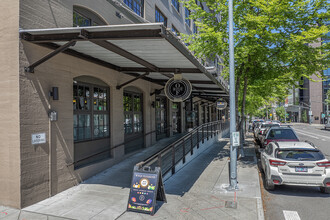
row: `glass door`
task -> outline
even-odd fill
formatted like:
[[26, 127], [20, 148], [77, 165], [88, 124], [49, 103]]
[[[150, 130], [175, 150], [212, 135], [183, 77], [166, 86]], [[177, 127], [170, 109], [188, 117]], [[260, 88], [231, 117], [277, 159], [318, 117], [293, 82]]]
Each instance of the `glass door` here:
[[166, 137], [167, 135], [167, 110], [166, 112], [167, 107], [166, 103], [168, 98], [160, 96], [156, 96], [155, 104], [156, 122], [156, 139], [159, 140]]
[[181, 110], [181, 104], [179, 103], [173, 103], [172, 106], [172, 122], [173, 130], [173, 134], [181, 133], [181, 113], [180, 108]]
[[125, 142], [125, 153], [129, 153], [144, 147], [143, 126], [143, 109], [142, 94], [138, 93], [130, 92], [125, 91], [123, 96], [124, 102], [124, 120]]

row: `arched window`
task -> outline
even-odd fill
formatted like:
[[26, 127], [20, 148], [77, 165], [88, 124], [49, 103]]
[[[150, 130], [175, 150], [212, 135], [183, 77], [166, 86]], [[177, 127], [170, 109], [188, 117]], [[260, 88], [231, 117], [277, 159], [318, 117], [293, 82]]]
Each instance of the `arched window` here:
[[75, 80], [73, 86], [73, 100], [74, 122], [74, 141], [76, 142], [87, 141], [105, 138], [109, 138], [110, 134], [109, 119], [109, 88], [103, 83], [91, 84], [93, 83], [87, 83], [85, 80], [81, 81]]
[[144, 135], [143, 114], [143, 95], [137, 88], [133, 87], [128, 87], [124, 89], [123, 97], [124, 117], [125, 146], [125, 153], [130, 153], [136, 150], [140, 149], [144, 147], [144, 138], [143, 133]]
[[87, 9], [83, 7], [75, 6], [73, 8], [73, 27], [93, 26], [106, 25], [108, 24], [99, 16], [90, 10]]

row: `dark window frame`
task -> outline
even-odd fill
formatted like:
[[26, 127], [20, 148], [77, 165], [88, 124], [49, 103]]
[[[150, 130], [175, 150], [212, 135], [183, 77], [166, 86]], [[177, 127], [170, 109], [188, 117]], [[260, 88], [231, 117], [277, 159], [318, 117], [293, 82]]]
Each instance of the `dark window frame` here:
[[[84, 8], [77, 6], [73, 6], [73, 27], [78, 27], [92, 26], [107, 25], [106, 21], [98, 15], [96, 14], [92, 11], [86, 8]], [[89, 22], [88, 23], [82, 24], [78, 22], [79, 17], [83, 19], [86, 19], [84, 20]]]
[[[167, 97], [163, 96], [155, 96], [155, 113], [156, 131], [156, 137], [160, 135], [168, 133], [167, 132], [168, 127], [167, 124]], [[163, 114], [163, 118], [162, 120], [162, 116]], [[164, 124], [163, 125], [163, 126], [160, 125]]]
[[141, 17], [144, 17], [144, 0], [124, 0], [124, 3], [134, 12]]
[[155, 22], [163, 22], [164, 26], [167, 27], [167, 18], [161, 11], [158, 7], [155, 7]]
[[[92, 22], [91, 18], [90, 18], [87, 16], [81, 13], [76, 10], [73, 10], [73, 27], [80, 27], [91, 26]], [[80, 16], [83, 19], [85, 19], [84, 25], [79, 25], [78, 22], [79, 24], [78, 20]], [[85, 23], [88, 21], [88, 24]]]
[[185, 24], [188, 25], [189, 29], [191, 28], [191, 19], [189, 18], [191, 13], [189, 9], [187, 8], [185, 8]]
[[[76, 139], [74, 135], [74, 143], [78, 143], [97, 140], [102, 139], [110, 138], [110, 87], [102, 86], [90, 83], [80, 82], [76, 81], [73, 85], [73, 104], [77, 103], [80, 97], [84, 98], [84, 105], [89, 106], [85, 109], [80, 109], [74, 106], [73, 109], [73, 120], [74, 118], [73, 125], [74, 133], [76, 133]], [[79, 118], [83, 116], [89, 116], [89, 126], [85, 125], [81, 127], [79, 124]], [[98, 88], [98, 95], [100, 90], [104, 91], [106, 93], [102, 92], [103, 95], [106, 94], [106, 98], [101, 98], [99, 94], [97, 98], [94, 97], [94, 88]], [[102, 115], [103, 121], [102, 125], [94, 123], [95, 116], [100, 117], [98, 116]], [[79, 87], [82, 87], [83, 89], [84, 96], [79, 96]], [[86, 129], [90, 126], [90, 137], [86, 137]], [[83, 138], [80, 138], [79, 129], [83, 129]], [[96, 128], [98, 129], [98, 133], [103, 126], [103, 132], [96, 134]], [[94, 103], [95, 100], [97, 100], [97, 107], [98, 109], [94, 109], [95, 106]], [[86, 92], [87, 87], [90, 95], [87, 98]], [[102, 107], [98, 103], [103, 103]], [[98, 118], [98, 123], [100, 122], [100, 118]], [[100, 137], [99, 134], [104, 134]], [[75, 93], [75, 86], [77, 90]], [[76, 117], [76, 123], [74, 122]], [[98, 108], [101, 107], [102, 109]]]
[[[125, 136], [129, 136], [139, 134], [143, 134], [144, 128], [144, 124], [143, 105], [143, 93], [134, 92], [130, 91], [124, 90], [123, 94], [123, 98], [124, 116], [124, 132]], [[135, 130], [135, 122], [134, 118], [135, 114], [138, 114], [142, 117], [140, 117], [142, 125], [141, 124], [140, 130], [136, 131]], [[131, 97], [131, 103], [129, 103], [131, 106], [131, 110], [127, 111], [126, 112], [125, 103], [125, 97], [126, 95], [130, 95]], [[132, 123], [132, 128], [131, 126], [132, 132], [128, 132], [128, 128], [129, 129], [126, 124], [126, 115], [129, 115], [133, 117], [131, 117]], [[140, 98], [140, 111], [136, 110], [134, 104], [134, 100], [135, 96], [139, 96]]]
[[193, 21], [193, 33], [196, 34], [198, 33], [198, 28], [196, 24], [196, 21]]
[[171, 3], [174, 8], [175, 8], [178, 13], [180, 13], [180, 2], [177, 0], [172, 0]]

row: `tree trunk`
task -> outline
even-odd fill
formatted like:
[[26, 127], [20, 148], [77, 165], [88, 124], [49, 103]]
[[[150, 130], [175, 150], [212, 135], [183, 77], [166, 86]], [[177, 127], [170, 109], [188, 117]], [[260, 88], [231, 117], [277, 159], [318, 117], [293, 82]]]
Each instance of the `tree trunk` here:
[[239, 95], [240, 81], [241, 77], [240, 72], [238, 72], [236, 81], [235, 90], [235, 105], [236, 109], [235, 107], [236, 115], [236, 130], [238, 130], [239, 118], [239, 108], [238, 101]]
[[248, 77], [246, 74], [244, 77], [244, 82], [243, 93], [242, 102], [241, 115], [241, 119], [239, 123], [239, 128], [242, 128], [243, 127], [243, 123], [245, 119], [245, 109], [246, 101], [246, 97], [248, 82]]
[[[244, 127], [243, 129], [245, 118], [245, 113], [246, 97], [248, 81], [248, 77], [246, 74], [244, 77], [243, 94], [242, 99], [241, 112], [241, 116], [240, 120], [238, 124], [238, 131], [240, 132], [240, 157], [245, 157], [243, 146], [245, 138], [244, 137]], [[239, 155], [237, 155], [238, 156], [239, 158]]]

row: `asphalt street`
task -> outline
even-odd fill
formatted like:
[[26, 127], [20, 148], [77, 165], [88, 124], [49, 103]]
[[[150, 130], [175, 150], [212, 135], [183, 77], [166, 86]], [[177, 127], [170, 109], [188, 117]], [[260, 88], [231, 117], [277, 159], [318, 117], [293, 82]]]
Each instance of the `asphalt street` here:
[[[288, 186], [279, 186], [273, 191], [268, 191], [264, 189], [262, 182], [261, 185], [265, 215], [265, 220], [291, 220], [330, 219], [330, 211], [329, 207], [330, 201], [330, 194], [325, 194], [321, 193], [318, 187]], [[316, 146], [325, 154], [327, 159], [330, 159], [330, 130], [324, 130], [324, 126], [319, 125], [319, 126], [304, 124], [298, 124], [292, 126], [296, 132], [300, 140], [303, 141], [307, 140], [312, 142]]]

